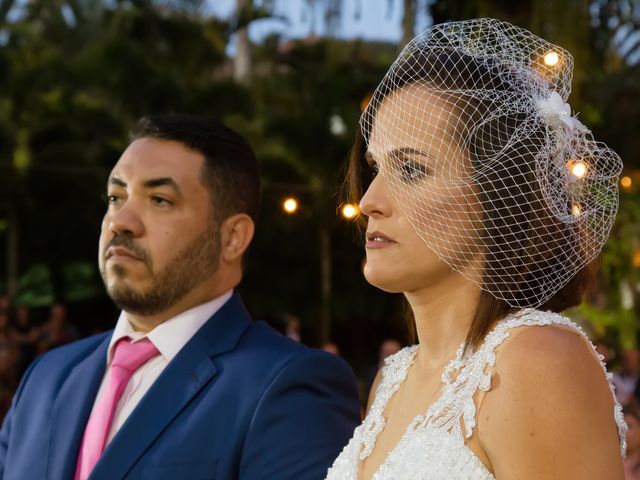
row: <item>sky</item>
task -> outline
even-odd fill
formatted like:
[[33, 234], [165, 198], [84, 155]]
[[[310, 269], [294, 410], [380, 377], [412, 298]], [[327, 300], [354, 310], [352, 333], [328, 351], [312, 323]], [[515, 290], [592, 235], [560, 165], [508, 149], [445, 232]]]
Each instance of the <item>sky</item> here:
[[[369, 40], [381, 40], [393, 42], [398, 42], [401, 37], [402, 1], [398, 0], [391, 1], [387, 0], [343, 0], [343, 15], [336, 33], [338, 37], [347, 39], [358, 38]], [[312, 30], [312, 22], [309, 8], [306, 0], [275, 0], [275, 9], [277, 14], [288, 18], [288, 23], [278, 20], [267, 19], [254, 22], [249, 29], [251, 39], [258, 42], [271, 33], [278, 33], [287, 38], [298, 38], [308, 36]], [[207, 8], [213, 15], [224, 18], [229, 18], [233, 13], [236, 0], [209, 0]], [[325, 28], [321, 7], [316, 7], [315, 33], [321, 35], [325, 32]], [[430, 20], [424, 12], [417, 20], [417, 31], [427, 26]], [[356, 18], [358, 4], [362, 5], [360, 18]]]
[[[342, 0], [343, 15], [334, 36], [346, 39], [378, 40], [392, 42], [400, 42], [403, 0]], [[250, 39], [258, 43], [271, 33], [278, 33], [285, 38], [306, 38], [314, 28], [317, 35], [322, 35], [326, 32], [321, 4], [316, 6], [315, 23], [311, 19], [311, 11], [308, 5], [309, 0], [275, 0], [275, 14], [287, 18], [287, 22], [276, 19], [263, 19], [252, 23], [249, 28]], [[236, 0], [205, 0], [204, 12], [222, 18], [229, 19], [234, 13]], [[426, 2], [420, 0], [419, 4], [416, 33], [430, 25], [431, 21], [426, 12]], [[9, 19], [15, 19], [21, 15], [28, 0], [17, 0], [9, 14]], [[228, 53], [233, 54], [235, 49], [234, 41], [229, 44]], [[0, 32], [0, 45], [4, 42], [3, 36], [7, 32]], [[355, 17], [360, 4], [360, 17]], [[253, 0], [258, 5], [261, 0]], [[324, 3], [316, 0], [316, 4]]]

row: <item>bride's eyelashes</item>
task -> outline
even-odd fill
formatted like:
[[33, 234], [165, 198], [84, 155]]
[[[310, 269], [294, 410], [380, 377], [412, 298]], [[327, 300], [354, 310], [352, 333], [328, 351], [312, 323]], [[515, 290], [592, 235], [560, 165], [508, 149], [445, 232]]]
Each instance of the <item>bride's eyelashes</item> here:
[[432, 173], [428, 166], [421, 162], [408, 159], [397, 163], [396, 168], [401, 179], [403, 181], [407, 183], [413, 183], [424, 179]]

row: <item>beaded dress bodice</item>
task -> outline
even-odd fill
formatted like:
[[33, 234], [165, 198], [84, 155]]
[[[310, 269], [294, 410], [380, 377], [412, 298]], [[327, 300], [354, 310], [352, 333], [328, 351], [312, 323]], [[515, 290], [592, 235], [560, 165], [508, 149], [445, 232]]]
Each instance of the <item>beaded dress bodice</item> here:
[[[505, 318], [486, 336], [481, 346], [471, 353], [463, 355], [463, 345], [458, 350], [456, 356], [445, 368], [442, 374], [442, 387], [440, 396], [428, 409], [426, 414], [415, 417], [400, 440], [374, 475], [372, 480], [496, 480], [493, 475], [466, 444], [465, 440], [471, 437], [476, 423], [476, 406], [473, 395], [479, 390], [486, 392], [491, 388], [491, 371], [496, 361], [495, 349], [510, 335], [510, 329], [523, 326], [562, 325], [578, 332], [588, 343], [601, 365], [613, 395], [611, 376], [583, 330], [577, 325], [561, 315], [530, 309], [526, 309]], [[385, 426], [384, 410], [389, 401], [405, 380], [417, 352], [417, 345], [403, 349], [386, 360], [382, 372], [382, 376], [369, 412], [363, 423], [356, 429], [352, 438], [329, 470], [326, 480], [357, 480], [360, 461], [366, 459], [373, 451], [378, 436]], [[626, 450], [625, 432], [626, 428], [621, 407], [614, 396], [614, 409], [612, 413], [618, 426], [621, 454]]]

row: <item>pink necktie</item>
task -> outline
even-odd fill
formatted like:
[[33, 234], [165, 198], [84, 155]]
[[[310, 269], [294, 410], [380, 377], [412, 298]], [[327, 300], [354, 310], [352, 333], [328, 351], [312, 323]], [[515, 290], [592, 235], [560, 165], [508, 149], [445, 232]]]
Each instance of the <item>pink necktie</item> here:
[[134, 372], [141, 366], [159, 353], [155, 346], [147, 339], [132, 343], [129, 338], [123, 338], [116, 343], [114, 354], [109, 370], [106, 387], [98, 403], [92, 412], [86, 427], [77, 463], [75, 480], [86, 480], [98, 461], [105, 447], [111, 428], [115, 411], [124, 390]]

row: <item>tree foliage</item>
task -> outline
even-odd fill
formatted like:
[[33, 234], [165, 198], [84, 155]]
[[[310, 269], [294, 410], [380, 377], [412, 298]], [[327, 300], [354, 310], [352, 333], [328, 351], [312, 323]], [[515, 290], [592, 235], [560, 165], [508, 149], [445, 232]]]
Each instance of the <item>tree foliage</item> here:
[[[256, 1], [228, 22], [209, 16], [202, 0], [32, 0], [28, 2], [0, 1], [0, 249], [7, 249], [7, 212], [16, 212], [19, 220], [19, 262], [24, 299], [52, 297], [85, 298], [102, 292], [94, 261], [106, 175], [128, 142], [128, 131], [139, 116], [152, 113], [187, 112], [214, 115], [249, 137], [262, 163], [264, 186], [263, 210], [243, 291], [256, 313], [278, 315], [287, 311], [301, 316], [308, 327], [314, 324], [321, 308], [320, 239], [323, 232], [330, 232], [333, 294], [330, 306], [334, 335], [347, 340], [355, 350], [368, 351], [379, 336], [399, 336], [397, 300], [372, 289], [361, 279], [362, 248], [354, 240], [353, 230], [337, 216], [339, 180], [364, 99], [370, 94], [396, 55], [398, 45], [346, 40], [331, 37], [289, 40], [273, 35], [250, 47], [251, 77], [241, 85], [233, 80], [233, 60], [226, 52], [235, 32], [264, 17], [293, 15], [274, 0]], [[491, 15], [521, 25], [570, 50], [576, 57], [576, 83], [571, 102], [595, 133], [621, 154], [636, 185], [640, 148], [638, 99], [640, 91], [638, 0], [569, 0], [565, 2], [488, 0], [436, 1], [405, 0], [413, 9], [404, 16], [405, 36], [414, 27], [416, 14], [426, 9], [435, 22]], [[619, 285], [628, 284], [637, 298], [638, 270], [631, 260], [639, 250], [640, 203], [633, 190], [622, 195], [620, 214], [602, 258], [602, 299], [584, 315], [597, 320], [598, 312], [609, 312], [599, 324], [624, 331], [624, 339], [635, 335], [633, 328], [616, 326], [615, 317], [636, 316], [637, 308], [624, 308]], [[329, 32], [338, 33], [344, 5], [338, 0], [308, 0], [303, 15], [323, 14]], [[296, 195], [302, 203], [296, 216], [285, 216], [280, 205], [285, 195]], [[3, 278], [8, 264], [3, 255], [0, 265]]]

